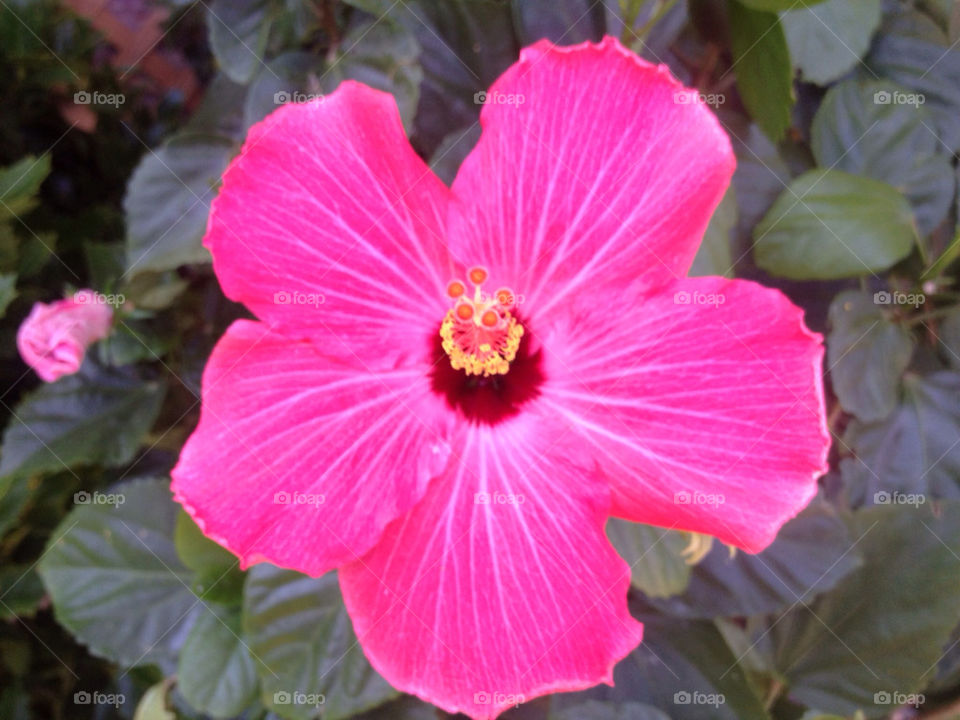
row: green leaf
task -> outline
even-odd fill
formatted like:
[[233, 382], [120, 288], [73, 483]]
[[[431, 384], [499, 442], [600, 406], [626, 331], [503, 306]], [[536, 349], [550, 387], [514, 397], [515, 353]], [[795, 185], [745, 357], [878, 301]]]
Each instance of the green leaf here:
[[815, 502], [783, 527], [774, 542], [762, 552], [754, 556], [738, 550], [732, 555], [729, 548], [716, 543], [708, 555], [693, 568], [686, 592], [667, 600], [652, 600], [655, 606], [672, 615], [704, 619], [726, 616], [740, 616], [777, 612], [832, 588], [859, 565], [859, 556], [850, 550], [851, 539], [845, 525], [827, 505]]
[[225, 571], [237, 565], [239, 560], [226, 549], [206, 537], [197, 525], [186, 512], [182, 511], [177, 516], [174, 535], [174, 542], [177, 553], [184, 565], [194, 571], [201, 572], [213, 570]]
[[352, 79], [393, 94], [406, 127], [411, 129], [416, 110], [422, 73], [418, 61], [419, 47], [413, 34], [395, 22], [383, 21], [358, 25], [347, 33], [341, 43], [343, 51], [329, 61], [312, 54], [298, 51], [283, 54], [271, 61], [265, 70], [259, 73], [249, 89], [244, 105], [244, 121], [248, 127], [283, 105], [292, 102], [303, 102], [323, 97], [333, 92], [344, 79]]
[[29, 212], [37, 203], [35, 196], [39, 191], [40, 186], [49, 174], [51, 169], [51, 157], [49, 153], [37, 158], [28, 155], [12, 165], [0, 168], [0, 223]]
[[274, 15], [279, 9], [276, 0], [213, 0], [208, 7], [207, 20], [210, 48], [220, 67], [226, 75], [236, 83], [247, 84], [263, 63], [263, 59]]
[[233, 610], [219, 609], [201, 614], [190, 631], [181, 651], [177, 675], [179, 690], [194, 709], [218, 718], [235, 717], [256, 700], [259, 686], [256, 664], [242, 635], [240, 612], [238, 608]]
[[954, 198], [955, 180], [948, 155], [943, 152], [941, 143], [931, 131], [932, 122], [925, 107], [898, 102], [907, 97], [907, 91], [891, 82], [851, 79], [839, 83], [828, 91], [812, 123], [811, 146], [818, 165], [861, 175], [885, 182], [897, 188], [909, 198], [914, 209], [919, 229], [925, 234], [932, 232], [943, 220]]
[[682, 532], [631, 522], [616, 518], [609, 518], [606, 529], [608, 537], [623, 559], [630, 565], [632, 585], [650, 597], [663, 598], [683, 592], [689, 582], [691, 570], [682, 553], [687, 544], [687, 538]]
[[[935, 496], [953, 498], [960, 496], [957, 480], [960, 475], [960, 397], [960, 375], [950, 371], [940, 371], [924, 377], [908, 372], [903, 379], [903, 400], [894, 412], [882, 422], [866, 423], [855, 420], [848, 425], [842, 441], [856, 454], [840, 463], [845, 483], [868, 493], [874, 493], [873, 502], [908, 502], [913, 495], [919, 495], [918, 503]], [[900, 500], [890, 493], [906, 493], [908, 498]]]
[[774, 12], [785, 11], [798, 8], [811, 7], [815, 6], [823, 2], [823, 0], [739, 0], [744, 5], [758, 11]]
[[408, 132], [412, 130], [418, 102], [423, 72], [419, 63], [420, 47], [414, 34], [398, 23], [377, 21], [357, 25], [349, 30], [343, 39], [341, 52], [332, 60], [322, 78], [321, 86], [328, 95], [345, 79], [351, 79], [392, 94], [397, 102], [401, 117]]
[[668, 715], [655, 707], [631, 702], [620, 704], [607, 703], [592, 700], [580, 704], [569, 706], [558, 711], [549, 713], [549, 720], [670, 720]]
[[185, 264], [209, 262], [211, 257], [201, 243], [206, 228], [209, 206], [224, 170], [236, 149], [234, 141], [222, 136], [189, 133], [182, 133], [171, 138], [156, 151], [148, 151], [131, 177], [124, 202], [127, 224], [127, 273], [170, 270]]
[[940, 344], [944, 351], [944, 359], [956, 370], [960, 370], [960, 308], [955, 308], [949, 315], [944, 318], [941, 324], [939, 334]]
[[875, 74], [889, 79], [922, 96], [922, 102], [933, 118], [932, 130], [952, 152], [960, 149], [960, 51], [931, 19], [918, 11], [901, 10], [886, 16], [867, 61], [868, 66]]
[[131, 373], [105, 369], [87, 361], [78, 373], [44, 385], [24, 397], [14, 410], [14, 415], [3, 436], [0, 464], [0, 477], [11, 475], [20, 476], [96, 463], [117, 467], [131, 460], [157, 417], [165, 394], [165, 386], [157, 381], [145, 381]]
[[776, 14], [749, 8], [737, 0], [730, 0], [729, 9], [731, 44], [738, 87], [745, 106], [768, 137], [775, 141], [779, 140], [791, 121], [791, 110], [794, 100], [790, 57], [783, 29]]
[[899, 399], [901, 378], [910, 363], [915, 343], [909, 331], [890, 321], [884, 311], [889, 306], [883, 303], [891, 297], [890, 293], [880, 292], [873, 295], [856, 291], [848, 291], [838, 295], [830, 306], [829, 317], [832, 329], [827, 340], [828, 366], [832, 379], [834, 391], [844, 409], [865, 421], [881, 420], [892, 412]]
[[731, 249], [731, 233], [737, 222], [737, 201], [734, 189], [731, 185], [716, 209], [705, 232], [703, 239], [687, 276], [721, 276], [732, 277], [734, 264]]
[[802, 72], [804, 80], [822, 85], [826, 85], [840, 78], [857, 65], [870, 47], [871, 38], [881, 23], [881, 0], [828, 0], [815, 5], [787, 11], [781, 17], [793, 65]]
[[137, 706], [133, 720], [177, 720], [176, 714], [167, 709], [167, 683], [163, 681], [152, 686], [144, 693]]
[[602, 694], [619, 701], [636, 701], [655, 706], [683, 720], [764, 720], [770, 717], [753, 691], [742, 668], [713, 623], [700, 620], [682, 620], [644, 612], [635, 614], [644, 624], [644, 642], [615, 668], [615, 688]]
[[17, 294], [16, 287], [17, 277], [17, 273], [0, 273], [0, 317], [3, 317], [10, 303], [16, 298]]
[[45, 594], [45, 590], [38, 574], [32, 564], [6, 564], [0, 568], [0, 619], [8, 620], [16, 616], [25, 617], [31, 617], [35, 614], [37, 606]]
[[397, 694], [370, 666], [357, 643], [351, 622], [343, 605], [336, 574], [332, 572], [316, 579], [269, 565], [257, 565], [249, 570], [244, 596], [244, 626], [253, 653], [270, 672], [261, 669], [262, 699], [269, 708], [284, 717], [304, 720], [315, 715], [315, 703], [321, 700], [324, 717], [331, 720], [347, 717], [385, 702]]
[[114, 490], [122, 495], [122, 504], [90, 503], [76, 506], [56, 529], [38, 568], [51, 597], [57, 619], [94, 653], [127, 667], [153, 662], [166, 672], [172, 672], [181, 644], [196, 615], [204, 610], [189, 588], [189, 572], [178, 560], [172, 538], [178, 506], [173, 503], [166, 478], [131, 481]]
[[893, 506], [869, 508], [855, 513], [850, 528], [866, 561], [831, 592], [802, 607], [791, 610], [772, 626], [777, 666], [790, 682], [789, 697], [812, 707], [848, 714], [861, 707], [873, 715], [891, 708], [874, 706], [874, 693], [911, 693], [919, 690], [931, 680], [925, 673], [940, 659], [947, 638], [960, 617], [956, 591], [960, 583], [960, 505], [948, 502], [936, 514], [928, 507]]
[[835, 170], [812, 170], [795, 179], [754, 230], [756, 263], [772, 274], [795, 279], [832, 279], [870, 274], [886, 269], [910, 253], [916, 238], [913, 215], [909, 203], [897, 190], [885, 183]]

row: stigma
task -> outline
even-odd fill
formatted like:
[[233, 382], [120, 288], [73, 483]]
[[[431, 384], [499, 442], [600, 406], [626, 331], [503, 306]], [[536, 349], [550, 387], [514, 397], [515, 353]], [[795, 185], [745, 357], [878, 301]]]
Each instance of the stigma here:
[[467, 278], [473, 289], [472, 297], [468, 292], [467, 284], [460, 280], [454, 280], [447, 286], [447, 294], [454, 304], [444, 317], [439, 331], [443, 349], [449, 358], [452, 367], [467, 374], [486, 377], [506, 374], [515, 358], [525, 329], [510, 312], [516, 304], [516, 295], [508, 288], [501, 288], [490, 297], [481, 289], [489, 274], [483, 267], [474, 267], [468, 271]]

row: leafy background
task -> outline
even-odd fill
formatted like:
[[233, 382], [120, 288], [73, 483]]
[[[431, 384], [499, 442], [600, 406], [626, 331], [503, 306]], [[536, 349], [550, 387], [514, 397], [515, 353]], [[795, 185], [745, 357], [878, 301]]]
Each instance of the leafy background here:
[[[517, 58], [519, 48], [544, 36], [564, 45], [611, 34], [710, 97], [739, 157], [734, 183], [711, 223], [693, 272], [751, 278], [782, 289], [806, 310], [808, 323], [827, 337], [826, 387], [835, 449], [819, 496], [762, 555], [748, 556], [685, 534], [611, 520], [608, 534], [633, 568], [632, 611], [646, 623], [645, 642], [616, 668], [616, 687], [538, 699], [506, 714], [517, 719], [928, 717], [960, 717], [960, 292], [957, 281], [960, 113], [960, 4], [946, 0], [349, 0], [67, 0], [3, 0], [0, 5], [0, 348], [0, 409], [6, 415], [0, 464], [0, 718], [307, 718], [311, 709], [276, 701], [285, 689], [324, 695], [323, 718], [424, 720], [444, 715], [414, 698], [401, 696], [373, 671], [358, 648], [333, 574], [316, 580], [265, 565], [241, 573], [233, 557], [208, 541], [170, 499], [167, 474], [198, 417], [199, 377], [213, 343], [241, 310], [222, 297], [200, 241], [219, 176], [249, 128], [286, 98], [328, 93], [347, 77], [393, 92], [415, 148], [448, 183], [478, 135], [476, 94]], [[17, 358], [13, 336], [34, 301], [54, 299], [80, 286], [125, 295], [129, 303], [112, 336], [94, 347], [81, 373], [43, 386]], [[75, 92], [123, 94], [123, 103], [77, 103]], [[123, 702], [83, 704], [81, 692], [123, 696]], [[123, 504], [84, 503], [93, 492], [119, 494]], [[723, 694], [723, 703], [683, 702]], [[920, 708], [898, 706], [922, 692]]]

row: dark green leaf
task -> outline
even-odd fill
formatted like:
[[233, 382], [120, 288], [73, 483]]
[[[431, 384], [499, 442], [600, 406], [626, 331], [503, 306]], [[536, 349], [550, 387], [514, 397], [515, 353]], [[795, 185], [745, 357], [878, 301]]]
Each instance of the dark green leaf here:
[[242, 637], [241, 620], [239, 608], [231, 610], [219, 608], [200, 614], [186, 639], [180, 655], [178, 669], [178, 688], [193, 708], [218, 718], [234, 717], [256, 700], [259, 684], [255, 660], [250, 654], [246, 640]]
[[960, 374], [942, 370], [925, 378], [908, 372], [903, 379], [903, 399], [894, 412], [883, 421], [873, 423], [851, 422], [843, 438], [845, 445], [854, 451], [856, 456], [842, 461], [841, 468], [845, 482], [872, 494], [872, 501], [880, 503], [908, 502], [918, 494], [917, 503], [933, 497], [960, 497], [960, 444], [956, 443], [960, 435]]
[[6, 564], [0, 568], [0, 619], [8, 620], [16, 616], [25, 617], [33, 617], [37, 606], [45, 593], [45, 590], [33, 564]]
[[832, 329], [827, 339], [828, 367], [832, 377], [834, 391], [844, 408], [866, 422], [881, 420], [892, 412], [900, 397], [900, 380], [913, 355], [914, 341], [910, 332], [889, 320], [885, 312], [889, 305], [885, 302], [893, 297], [889, 292], [879, 292], [873, 295], [856, 291], [848, 291], [837, 296], [831, 305], [829, 315]]
[[17, 295], [16, 287], [17, 277], [17, 273], [0, 273], [0, 317], [3, 317], [9, 304], [14, 300]]
[[249, 571], [244, 596], [244, 626], [253, 653], [269, 671], [260, 669], [264, 703], [275, 712], [287, 718], [305, 719], [316, 714], [318, 702], [327, 720], [338, 720], [376, 706], [395, 696], [396, 692], [370, 666], [357, 643], [350, 620], [343, 605], [336, 574], [331, 572], [319, 578], [312, 578], [268, 565], [256, 565]]
[[930, 18], [917, 11], [902, 9], [887, 16], [866, 63], [876, 75], [890, 79], [917, 94], [933, 118], [932, 130], [952, 152], [960, 149], [960, 49], [954, 45]]
[[749, 615], [776, 612], [829, 590], [857, 567], [859, 562], [858, 553], [850, 551], [851, 540], [846, 527], [825, 504], [814, 503], [783, 527], [774, 542], [760, 554], [753, 555], [738, 551], [731, 555], [729, 548], [717, 543], [706, 557], [693, 568], [688, 588], [684, 593], [665, 601], [653, 601], [656, 606], [673, 615], [700, 618]]
[[906, 90], [890, 82], [853, 79], [836, 84], [826, 95], [813, 121], [811, 132], [811, 146], [819, 165], [873, 178], [895, 186], [909, 198], [916, 214], [918, 228], [925, 234], [932, 232], [943, 220], [954, 198], [955, 181], [949, 158], [931, 129], [932, 123], [925, 107], [900, 102], [910, 97]]
[[583, 703], [567, 707], [555, 712], [550, 713], [549, 720], [670, 720], [668, 715], [655, 707], [631, 702], [620, 704], [606, 703], [598, 701], [588, 701]]
[[682, 553], [688, 542], [687, 536], [680, 532], [627, 521], [611, 517], [606, 528], [609, 539], [619, 553], [630, 566], [632, 585], [650, 597], [663, 598], [682, 592], [688, 586], [691, 570]]
[[153, 426], [165, 393], [165, 386], [156, 381], [145, 381], [129, 373], [101, 368], [88, 360], [78, 373], [43, 386], [24, 397], [14, 410], [14, 416], [4, 434], [0, 463], [0, 476], [19, 476], [95, 463], [117, 466], [126, 463], [134, 456], [144, 435]]
[[731, 47], [734, 58], [733, 69], [736, 75], [738, 87], [745, 106], [761, 128], [774, 141], [778, 141], [791, 122], [791, 110], [794, 100], [791, 63], [785, 36], [778, 17], [775, 13], [759, 11], [746, 6], [738, 0], [730, 0], [729, 9], [731, 32]]
[[208, 7], [207, 20], [211, 50], [224, 73], [237, 83], [246, 84], [262, 64], [274, 13], [279, 10], [277, 0], [212, 0]]
[[960, 308], [955, 308], [949, 315], [944, 318], [940, 326], [939, 335], [939, 340], [944, 351], [944, 356], [948, 363], [956, 370], [960, 370]]
[[170, 270], [184, 264], [209, 262], [211, 256], [200, 244], [206, 228], [209, 206], [224, 170], [236, 149], [232, 140], [222, 136], [186, 133], [174, 136], [156, 151], [147, 151], [129, 182], [124, 204], [127, 222], [127, 273]]
[[211, 570], [225, 571], [238, 564], [237, 558], [227, 550], [205, 536], [197, 525], [186, 512], [182, 511], [177, 515], [174, 537], [174, 542], [177, 553], [184, 565], [192, 570], [199, 572]]
[[793, 181], [754, 230], [756, 263], [773, 274], [795, 279], [830, 279], [870, 274], [886, 269], [910, 253], [916, 238], [913, 215], [908, 201], [894, 188], [881, 182], [835, 170], [811, 170]]
[[929, 682], [928, 672], [940, 658], [947, 638], [960, 617], [956, 591], [960, 583], [960, 505], [947, 502], [936, 515], [926, 506], [875, 507], [857, 512], [850, 526], [865, 559], [861, 568], [846, 578], [831, 592], [802, 607], [791, 610], [772, 627], [777, 666], [790, 682], [790, 697], [809, 706], [850, 714], [860, 707], [872, 715], [886, 714], [892, 707], [874, 705], [875, 693], [909, 693], [918, 691]]
[[75, 507], [56, 530], [38, 569], [52, 598], [57, 619], [94, 653], [127, 667], [154, 662], [170, 673], [175, 665], [177, 653], [197, 613], [205, 612], [189, 588], [189, 571], [182, 566], [176, 554], [172, 538], [178, 506], [173, 503], [166, 477], [128, 482], [115, 490], [124, 500], [117, 504], [88, 503]]
[[804, 80], [825, 85], [841, 77], [857, 65], [869, 48], [872, 35], [881, 23], [881, 0], [828, 0], [809, 7], [797, 5], [797, 9], [787, 11], [781, 17], [793, 65], [801, 71]]

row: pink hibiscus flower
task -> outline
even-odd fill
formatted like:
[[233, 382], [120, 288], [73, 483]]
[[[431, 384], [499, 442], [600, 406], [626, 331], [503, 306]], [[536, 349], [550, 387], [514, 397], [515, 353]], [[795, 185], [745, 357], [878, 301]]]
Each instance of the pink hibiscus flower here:
[[260, 319], [233, 323], [212, 354], [204, 374], [202, 416], [173, 473], [175, 495], [205, 532], [249, 564], [266, 561], [317, 576], [337, 567], [348, 613], [369, 661], [391, 684], [450, 711], [490, 719], [520, 700], [612, 681], [612, 667], [641, 641], [642, 627], [627, 611], [629, 569], [604, 536], [608, 516], [713, 535], [750, 552], [762, 550], [815, 493], [829, 444], [820, 379], [822, 339], [805, 328], [801, 312], [780, 293], [746, 281], [685, 277], [709, 218], [728, 185], [735, 164], [728, 139], [708, 110], [663, 67], [649, 65], [611, 39], [562, 49], [544, 41], [533, 46], [491, 88], [481, 114], [482, 136], [448, 190], [409, 146], [391, 96], [349, 81], [323, 102], [281, 108], [251, 130], [243, 151], [226, 171], [205, 240], [224, 291]]
[[80, 369], [87, 349], [90, 344], [107, 336], [112, 326], [113, 309], [103, 301], [103, 296], [91, 290], [80, 290], [71, 297], [51, 303], [35, 303], [30, 313], [20, 326], [17, 335], [17, 346], [22, 359], [46, 382], [54, 382], [63, 376], [75, 373]]

